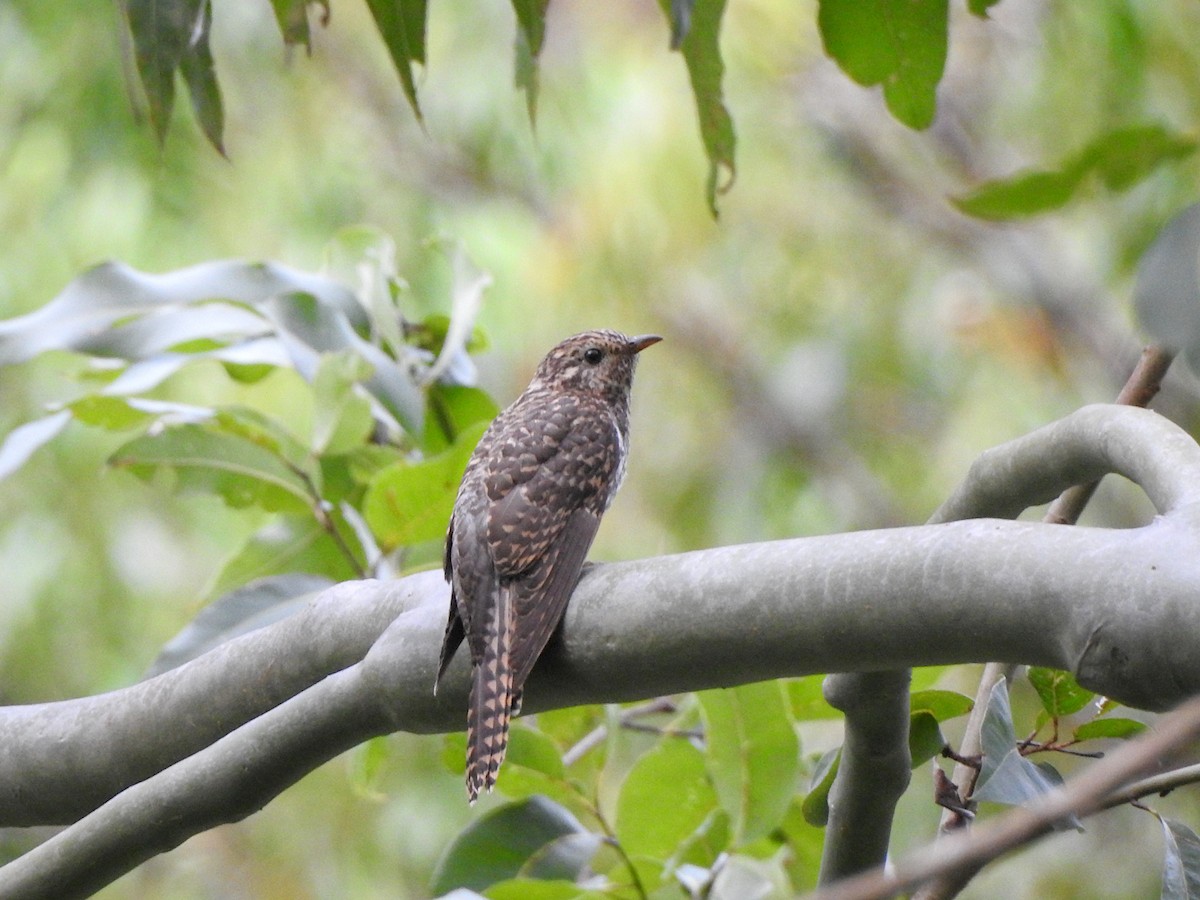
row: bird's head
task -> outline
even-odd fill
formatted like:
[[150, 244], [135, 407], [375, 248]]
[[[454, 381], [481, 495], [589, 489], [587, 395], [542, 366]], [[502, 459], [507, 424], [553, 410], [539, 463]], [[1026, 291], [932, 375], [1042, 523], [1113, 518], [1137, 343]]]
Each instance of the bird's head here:
[[619, 332], [606, 329], [581, 333], [565, 339], [550, 351], [539, 365], [531, 386], [545, 389], [575, 391], [602, 396], [613, 401], [628, 397], [638, 353], [663, 339], [656, 335], [627, 336]]

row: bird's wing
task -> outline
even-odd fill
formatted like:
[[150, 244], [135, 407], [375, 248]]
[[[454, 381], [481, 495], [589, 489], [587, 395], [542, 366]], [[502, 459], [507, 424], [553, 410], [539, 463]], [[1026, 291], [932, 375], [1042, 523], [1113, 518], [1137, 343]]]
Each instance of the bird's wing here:
[[599, 525], [600, 516], [580, 507], [569, 516], [557, 539], [531, 571], [510, 585], [516, 623], [510, 653], [510, 665], [513, 671], [513, 687], [519, 691], [560, 621], [579, 578], [580, 572]]
[[[531, 450], [510, 456], [507, 465], [498, 466], [487, 489], [491, 501], [487, 513], [486, 537], [497, 575], [502, 579], [513, 579], [534, 568], [558, 541], [577, 510], [587, 510], [597, 519], [603, 513], [619, 461], [620, 447], [614, 424], [607, 417], [579, 416], [557, 428], [542, 427]], [[591, 528], [588, 544], [596, 530]]]

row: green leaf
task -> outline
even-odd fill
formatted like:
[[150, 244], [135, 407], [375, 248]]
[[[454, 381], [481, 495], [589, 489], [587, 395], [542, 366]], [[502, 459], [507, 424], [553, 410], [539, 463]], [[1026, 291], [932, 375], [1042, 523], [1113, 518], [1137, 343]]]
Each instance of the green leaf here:
[[912, 767], [915, 768], [940, 754], [947, 743], [940, 729], [938, 720], [930, 713], [925, 710], [911, 714], [908, 740]]
[[417, 119], [422, 119], [413, 70], [414, 64], [424, 64], [427, 9], [426, 0], [368, 0], [368, 6], [387, 48], [401, 81], [404, 93]]
[[668, 737], [640, 757], [628, 774], [621, 788], [617, 803], [616, 834], [627, 855], [661, 860], [669, 857], [698, 832], [717, 804], [717, 797], [708, 779], [703, 755], [685, 740]]
[[[304, 514], [286, 515], [277, 518], [257, 533], [227, 561], [207, 593], [211, 595], [220, 595], [265, 576], [299, 572], [322, 575], [334, 581], [345, 581], [359, 576], [341, 551], [306, 509]], [[335, 509], [331, 514], [340, 532], [346, 535], [349, 531]]]
[[480, 423], [489, 423], [500, 411], [490, 396], [479, 388], [439, 383], [430, 384], [427, 394], [428, 408], [422, 445], [427, 452], [439, 452], [454, 443], [465, 429]]
[[1114, 717], [1110, 718], [1098, 718], [1077, 727], [1073, 732], [1073, 740], [1082, 741], [1105, 738], [1126, 738], [1135, 736], [1145, 731], [1147, 727], [1144, 723], [1126, 718]]
[[1162, 874], [1162, 900], [1197, 900], [1200, 896], [1200, 838], [1186, 825], [1176, 820], [1160, 817], [1164, 832], [1164, 856]]
[[176, 473], [178, 489], [219, 495], [230, 506], [236, 508], [258, 505], [269, 511], [296, 511], [309, 508], [312, 500], [305, 481], [278, 456], [262, 446], [236, 436], [214, 432], [202, 426], [187, 424], [172, 428], [160, 434], [141, 436], [120, 447], [109, 460], [111, 465], [129, 470], [147, 480], [159, 469], [168, 469]]
[[[695, 0], [691, 13], [690, 27], [679, 45], [687, 67], [698, 114], [701, 134], [709, 164], [706, 194], [711, 214], [716, 218], [718, 214], [717, 197], [732, 188], [736, 175], [735, 153], [736, 139], [732, 119], [724, 103], [722, 86], [724, 67], [719, 44], [721, 22], [725, 8], [725, 0]], [[673, 35], [676, 30], [676, 0], [660, 0], [660, 4], [672, 25]]]
[[125, 398], [101, 395], [88, 395], [70, 404], [69, 408], [76, 418], [84, 424], [115, 431], [130, 430], [144, 426], [154, 418], [153, 414], [144, 411]]
[[515, 59], [515, 83], [517, 88], [525, 92], [530, 123], [536, 122], [537, 103], [539, 88], [539, 57], [543, 46], [545, 31], [545, 17], [550, 0], [511, 0], [518, 22]]
[[784, 818], [795, 790], [799, 769], [799, 746], [782, 686], [779, 682], [772, 681], [733, 688], [701, 692], [697, 696], [704, 717], [709, 772], [722, 807], [729, 813], [734, 829], [734, 843], [743, 845], [769, 834]]
[[829, 815], [828, 797], [840, 765], [841, 747], [837, 747], [825, 753], [816, 764], [810, 783], [810, 788], [801, 805], [801, 812], [805, 821], [814, 827], [823, 828], [827, 824]]
[[913, 692], [910, 697], [910, 711], [914, 713], [927, 712], [940, 722], [961, 716], [970, 712], [974, 705], [973, 699], [954, 691], [932, 689]]
[[211, 0], [204, 0], [194, 28], [188, 37], [180, 59], [180, 70], [191, 97], [193, 109], [206, 137], [215, 149], [224, 157], [223, 135], [224, 119], [222, 100], [209, 43], [211, 24]]
[[439, 896], [457, 888], [467, 888], [478, 891], [504, 880], [518, 876], [526, 864], [540, 851], [553, 841], [566, 835], [588, 834], [577, 820], [565, 809], [543, 798], [534, 797], [492, 810], [467, 826], [449, 846], [436, 866], [432, 879], [431, 894]]
[[825, 50], [852, 79], [865, 86], [882, 85], [885, 100], [890, 111], [902, 123], [914, 129], [924, 129], [933, 122], [936, 111], [936, 89], [944, 71], [948, 40], [948, 0], [819, 0], [818, 23]]
[[369, 402], [355, 391], [355, 386], [372, 373], [372, 366], [353, 351], [344, 350], [335, 353], [323, 355], [313, 381], [314, 412], [311, 445], [315, 452], [336, 454], [349, 452], [364, 443], [373, 426]]
[[564, 774], [561, 752], [557, 744], [552, 738], [538, 730], [519, 722], [514, 722], [510, 729], [509, 745], [506, 755], [506, 764], [518, 766], [540, 772], [552, 778], [562, 778]]
[[[302, 45], [311, 53], [311, 39], [307, 9], [310, 0], [271, 0], [280, 31], [286, 45]], [[317, 5], [322, 6], [321, 25], [328, 25], [330, 12], [328, 0], [316, 0]]]
[[910, 696], [910, 706], [911, 714], [909, 734], [909, 747], [913, 768], [940, 754], [947, 743], [940, 729], [939, 722], [967, 714], [973, 706], [973, 700], [967, 696], [951, 691], [931, 689], [913, 692]]
[[1070, 673], [1043, 667], [1029, 667], [1028, 677], [1048, 715], [1056, 720], [1079, 711], [1094, 699], [1094, 693], [1081, 687]]
[[179, 666], [234, 638], [274, 623], [303, 610], [316, 595], [333, 584], [330, 579], [318, 576], [293, 573], [257, 580], [220, 597], [203, 608], [189, 624], [167, 643], [151, 665], [145, 676], [150, 678]]
[[786, 680], [792, 718], [800, 722], [822, 719], [840, 719], [842, 714], [825, 700], [822, 687], [824, 675], [811, 675]]
[[206, 0], [128, 0], [123, 5], [133, 42], [136, 66], [147, 100], [149, 117], [160, 144], [164, 142], [169, 125], [174, 102], [174, 76], [187, 47], [188, 38], [201, 13]]
[[988, 10], [999, 2], [999, 0], [968, 0], [968, 9], [974, 15], [981, 18], [988, 18]]
[[1197, 147], [1196, 140], [1170, 133], [1160, 125], [1141, 125], [1118, 129], [1099, 136], [1056, 169], [1024, 172], [1010, 178], [986, 182], [968, 194], [951, 200], [955, 206], [968, 215], [990, 220], [1002, 220], [1026, 217], [1060, 208], [1073, 199], [1090, 176], [1095, 176], [1111, 191], [1122, 191], [1146, 177], [1163, 164], [1191, 155]]
[[481, 424], [465, 430], [454, 445], [443, 453], [419, 463], [397, 463], [379, 472], [371, 481], [363, 505], [364, 517], [382, 547], [388, 549], [440, 538], [444, 535], [452, 511], [457, 490], [467, 463], [486, 426]]

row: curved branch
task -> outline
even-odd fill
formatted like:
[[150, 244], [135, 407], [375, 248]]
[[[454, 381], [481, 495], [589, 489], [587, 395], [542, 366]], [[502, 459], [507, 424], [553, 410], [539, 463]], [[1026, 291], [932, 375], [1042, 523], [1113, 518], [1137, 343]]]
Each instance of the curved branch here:
[[[1200, 625], [1194, 586], [1200, 582], [1200, 530], [1189, 484], [1200, 484], [1200, 448], [1159, 417], [1139, 410], [1095, 407], [1008, 445], [1021, 460], [1041, 459], [1056, 472], [1070, 469], [1057, 456], [1075, 450], [1060, 437], [1087, 422], [1097, 444], [1125, 460], [1131, 436], [1141, 428], [1144, 458], [1167, 452], [1173, 463], [1145, 462], [1165, 514], [1146, 527], [1122, 531], [991, 520], [979, 520], [731, 547], [591, 568], [575, 592], [561, 632], [535, 671], [524, 694], [526, 711], [639, 698], [810, 673], [902, 668], [992, 659], [1075, 670], [1082, 684], [1134, 705], [1161, 710], [1200, 690], [1200, 661], [1191, 642]], [[442, 732], [461, 728], [469, 675], [465, 657], [451, 667], [438, 698], [431, 692], [449, 592], [440, 573], [430, 571], [389, 583], [356, 581], [329, 590], [317, 603], [326, 616], [356, 611], [360, 619], [340, 627], [360, 637], [383, 618], [396, 617], [360, 661], [266, 713], [124, 793], [44, 846], [0, 871], [0, 886], [39, 865], [66, 866], [77, 858], [136, 861], [189, 835], [258, 809], [295, 778], [359, 740], [386, 731]], [[337, 626], [305, 632], [302, 615], [215, 651], [187, 667], [210, 690], [201, 708], [218, 707], [264, 678], [297, 658], [345, 659], [326, 646]], [[99, 780], [110, 796], [123, 788], [106, 773], [112, 759], [89, 757], [91, 733], [75, 720], [114, 701], [110, 695], [43, 708], [43, 728], [65, 737], [62, 744], [40, 744], [39, 784], [52, 773]], [[165, 735], [197, 713], [180, 699], [201, 696], [171, 672], [138, 688], [158, 695], [178, 719], [158, 714], [139, 693], [140, 734]], [[7, 795], [0, 816], [28, 823], [36, 810], [58, 822], [64, 814], [33, 800], [12, 755], [0, 755]], [[121, 723], [133, 730], [139, 717], [131, 711]], [[1004, 467], [1003, 453], [993, 451], [991, 462]], [[213, 660], [232, 667], [223, 679]], [[1125, 473], [1140, 478], [1141, 463]], [[65, 721], [52, 721], [57, 706]]]
[[58, 824], [74, 821], [118, 792], [195, 752], [336, 671], [360, 659], [404, 606], [404, 585], [368, 593], [347, 584], [326, 590], [303, 612], [270, 627], [234, 639], [199, 658], [148, 681], [102, 695], [52, 703], [0, 708], [0, 777], [4, 825]]

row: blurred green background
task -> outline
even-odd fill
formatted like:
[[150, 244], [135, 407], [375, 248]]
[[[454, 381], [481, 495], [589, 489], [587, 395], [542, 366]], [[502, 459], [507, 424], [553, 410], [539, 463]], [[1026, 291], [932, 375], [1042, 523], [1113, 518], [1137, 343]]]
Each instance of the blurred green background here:
[[[822, 54], [814, 1], [730, 0], [723, 32], [727, 98], [738, 132], [738, 178], [713, 222], [703, 197], [706, 168], [685, 69], [656, 2], [557, 0], [550, 7], [536, 129], [512, 83], [513, 15], [509, 3], [431, 3], [428, 67], [419, 81], [425, 129], [416, 122], [363, 3], [334, 2], [329, 28], [315, 28], [312, 54], [285, 52], [268, 3], [215, 2], [212, 44], [225, 95], [227, 160], [208, 147], [182, 101], [164, 148], [131, 114], [116, 4], [0, 2], [0, 318], [41, 307], [81, 270], [108, 258], [157, 272], [217, 257], [272, 259], [315, 271], [338, 228], [367, 222], [394, 237], [414, 319], [446, 307], [449, 269], [429, 239], [452, 236], [494, 277], [480, 321], [492, 344], [479, 360], [482, 384], [503, 404], [518, 394], [542, 353], [564, 335], [597, 325], [666, 335], [642, 363], [634, 400], [634, 447], [628, 482], [601, 530], [592, 558], [621, 559], [724, 544], [923, 521], [982, 449], [1090, 402], [1112, 399], [1141, 348], [1128, 303], [1136, 258], [1169, 215], [1196, 199], [1197, 161], [1169, 166], [1120, 195], [1091, 184], [1064, 211], [1016, 224], [987, 225], [959, 214], [946, 198], [1027, 166], [1051, 167], [1109, 128], [1152, 121], [1192, 135], [1200, 103], [1200, 6], [1187, 0], [1001, 1], [985, 22], [952, 2], [950, 54], [934, 127], [916, 134], [890, 119], [877, 92], [855, 86]], [[163, 645], [204, 603], [220, 565], [261, 521], [208, 498], [176, 496], [102, 464], [123, 437], [75, 426], [0, 487], [0, 697], [13, 704], [90, 694], [134, 682]], [[398, 735], [327, 765], [246, 822], [205, 833], [105, 890], [102, 897], [422, 897], [441, 848], [470, 817], [458, 779], [441, 768], [441, 739]], [[1151, 820], [1126, 810], [1034, 854], [1035, 863], [996, 867], [973, 896], [1156, 896], [1160, 840]], [[37, 415], [80, 363], [60, 353], [0, 371], [0, 434]], [[1138, 495], [1107, 486], [1088, 515], [1097, 524], [1135, 524], [1148, 514]], [[919, 786], [906, 802], [896, 844], [924, 843], [938, 819]], [[1163, 399], [1177, 419], [1196, 424], [1189, 383], [1177, 371]], [[236, 389], [213, 370], [210, 384], [193, 372], [179, 390], [222, 396]], [[1119, 841], [1121, 864], [1115, 875], [1096, 851]], [[14, 853], [36, 836], [7, 833], [4, 847]], [[949, 673], [943, 681], [970, 692], [969, 673]], [[830, 741], [818, 727], [806, 752]]]

